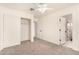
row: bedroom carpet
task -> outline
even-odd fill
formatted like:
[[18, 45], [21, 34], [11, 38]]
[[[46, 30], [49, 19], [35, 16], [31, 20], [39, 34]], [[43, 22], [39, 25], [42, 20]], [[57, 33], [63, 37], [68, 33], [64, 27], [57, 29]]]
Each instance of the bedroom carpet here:
[[79, 52], [75, 51], [70, 48], [60, 46], [46, 41], [39, 39], [35, 39], [35, 41], [33, 42], [28, 41], [30, 40], [22, 42], [21, 45], [11, 46], [13, 47], [4, 48], [0, 53], [0, 55], [79, 55]]

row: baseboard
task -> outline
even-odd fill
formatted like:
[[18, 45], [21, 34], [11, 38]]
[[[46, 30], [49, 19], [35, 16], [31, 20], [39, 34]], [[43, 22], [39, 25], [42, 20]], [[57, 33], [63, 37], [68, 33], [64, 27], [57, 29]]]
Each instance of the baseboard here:
[[6, 48], [18, 45], [22, 44], [19, 42], [8, 46], [3, 46], [2, 50]]

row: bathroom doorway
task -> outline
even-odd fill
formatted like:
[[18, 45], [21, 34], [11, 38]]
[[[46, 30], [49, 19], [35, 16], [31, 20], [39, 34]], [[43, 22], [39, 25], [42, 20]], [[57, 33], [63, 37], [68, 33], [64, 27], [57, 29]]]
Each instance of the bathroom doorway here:
[[72, 34], [72, 14], [68, 14], [63, 16], [62, 16], [59, 21], [60, 23], [60, 27], [59, 31], [60, 35], [60, 41], [61, 45], [67, 44], [68, 42], [72, 42], [73, 41]]
[[67, 14], [69, 15], [62, 16], [64, 17], [66, 21], [66, 26], [65, 24], [66, 30], [66, 40], [69, 41], [73, 41], [72, 36], [72, 14]]

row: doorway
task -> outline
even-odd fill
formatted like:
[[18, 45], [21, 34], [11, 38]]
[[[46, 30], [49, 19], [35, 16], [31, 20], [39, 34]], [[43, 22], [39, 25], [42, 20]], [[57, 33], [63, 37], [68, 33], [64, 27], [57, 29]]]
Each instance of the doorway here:
[[64, 45], [68, 43], [69, 41], [69, 43], [73, 41], [72, 34], [72, 14], [68, 14], [63, 16], [59, 19], [59, 26], [60, 24], [59, 31], [60, 39], [59, 37], [60, 41], [59, 39], [61, 45]]
[[66, 40], [68, 41], [72, 41], [73, 40], [72, 37], [72, 14], [67, 14], [69, 15], [62, 16], [65, 18], [66, 22], [65, 26], [66, 28]]
[[22, 16], [21, 21], [21, 43], [23, 41], [30, 40], [30, 19], [24, 18]]

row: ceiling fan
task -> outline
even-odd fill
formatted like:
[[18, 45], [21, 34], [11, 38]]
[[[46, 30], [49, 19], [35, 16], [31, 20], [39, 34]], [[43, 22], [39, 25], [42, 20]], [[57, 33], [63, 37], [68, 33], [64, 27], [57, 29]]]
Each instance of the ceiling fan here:
[[45, 13], [48, 9], [49, 10], [53, 8], [48, 8], [48, 4], [42, 3], [36, 3], [35, 5], [37, 6], [36, 10], [35, 8], [30, 8], [31, 11], [37, 11], [41, 13]]

